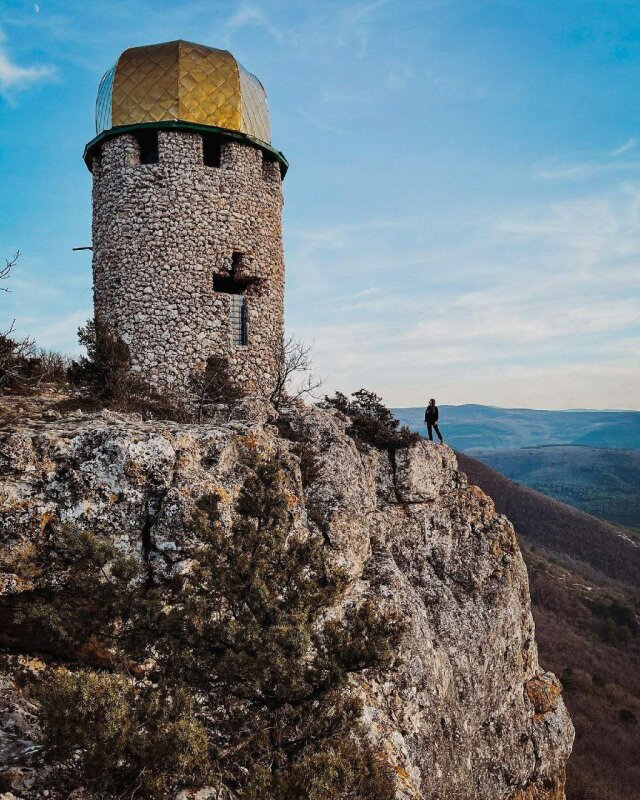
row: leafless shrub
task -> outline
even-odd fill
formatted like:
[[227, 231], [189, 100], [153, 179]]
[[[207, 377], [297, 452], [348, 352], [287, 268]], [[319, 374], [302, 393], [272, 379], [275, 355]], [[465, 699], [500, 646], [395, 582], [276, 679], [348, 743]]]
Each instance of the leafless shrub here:
[[[15, 319], [8, 329], [0, 334], [0, 395], [8, 393], [28, 393], [28, 388], [33, 382], [32, 369], [36, 354], [34, 343], [30, 338], [16, 339], [14, 335]], [[5, 259], [5, 266], [0, 269], [0, 281], [7, 280], [21, 253], [17, 250], [11, 259]], [[0, 285], [0, 291], [9, 292], [8, 287]]]
[[269, 396], [270, 401], [277, 410], [286, 399], [300, 399], [304, 397], [313, 397], [324, 381], [313, 374], [312, 369], [312, 346], [294, 337], [289, 337], [285, 342], [277, 363], [274, 387]]
[[0, 334], [0, 395], [9, 394], [30, 394], [42, 379], [42, 375], [37, 367], [38, 361], [36, 354], [37, 352], [33, 340], [28, 337], [17, 339], [13, 337], [14, 323], [9, 328], [6, 332]]
[[[9, 259], [5, 259], [5, 266], [0, 269], [0, 281], [7, 280], [13, 268], [17, 262], [20, 256], [20, 252], [19, 250], [14, 253], [13, 257]], [[0, 285], [0, 291], [8, 292], [10, 290], [6, 287]]]
[[67, 383], [68, 358], [57, 352], [37, 348], [30, 337], [18, 339], [13, 336], [13, 324], [7, 332], [0, 334], [0, 395], [32, 395], [44, 383], [62, 385]]
[[[37, 348], [31, 337], [15, 338], [15, 319], [6, 331], [0, 333], [0, 394], [25, 395], [32, 394], [43, 381], [65, 382], [67, 362], [61, 354]], [[16, 251], [11, 259], [5, 259], [5, 266], [0, 268], [0, 282], [8, 279], [20, 256], [20, 251]], [[10, 291], [6, 286], [0, 286], [0, 291]]]
[[72, 361], [70, 357], [56, 351], [43, 348], [36, 349], [36, 357], [39, 363], [39, 367], [43, 375], [43, 380], [47, 382], [62, 385], [68, 382], [68, 371]]

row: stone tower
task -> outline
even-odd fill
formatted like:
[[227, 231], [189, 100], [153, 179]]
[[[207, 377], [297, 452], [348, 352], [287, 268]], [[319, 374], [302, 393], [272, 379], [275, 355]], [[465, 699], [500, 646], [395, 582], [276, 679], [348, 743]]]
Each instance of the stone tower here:
[[232, 377], [250, 391], [268, 392], [283, 345], [284, 264], [281, 232], [282, 180], [288, 166], [283, 154], [271, 147], [268, 108], [264, 89], [258, 79], [243, 68], [229, 52], [183, 41], [127, 49], [101, 80], [96, 105], [96, 137], [86, 146], [84, 158], [93, 176], [93, 277], [95, 312], [129, 344], [134, 369], [156, 388], [184, 391], [193, 369], [202, 368], [210, 354], [228, 357]]

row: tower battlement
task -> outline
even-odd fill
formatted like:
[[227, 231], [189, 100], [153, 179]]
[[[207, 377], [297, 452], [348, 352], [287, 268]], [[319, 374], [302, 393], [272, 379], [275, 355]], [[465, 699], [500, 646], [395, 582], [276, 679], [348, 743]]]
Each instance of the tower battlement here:
[[202, 368], [210, 355], [227, 357], [232, 378], [250, 391], [270, 391], [283, 344], [284, 267], [281, 224], [282, 204], [282, 178], [287, 166], [285, 158], [270, 146], [266, 97], [261, 85], [226, 52], [181, 42], [127, 50], [104, 78], [99, 89], [96, 118], [98, 135], [86, 148], [85, 159], [93, 175], [93, 266], [95, 311], [130, 346], [133, 368], [157, 388], [187, 389], [193, 369]]

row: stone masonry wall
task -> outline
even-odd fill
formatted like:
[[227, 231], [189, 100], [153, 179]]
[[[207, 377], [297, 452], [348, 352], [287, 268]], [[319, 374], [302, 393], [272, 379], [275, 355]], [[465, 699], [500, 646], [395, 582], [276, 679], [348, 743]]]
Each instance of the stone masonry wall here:
[[[187, 387], [192, 368], [202, 368], [209, 354], [228, 355], [233, 377], [247, 388], [266, 393], [273, 380], [274, 370], [283, 339], [284, 266], [281, 231], [282, 190], [278, 163], [264, 162], [261, 150], [236, 142], [222, 143], [220, 167], [204, 166], [201, 135], [178, 131], [159, 131], [159, 164], [140, 164], [138, 142], [131, 133], [108, 139], [93, 164], [93, 266], [95, 311], [130, 345], [134, 370], [142, 373], [153, 386], [181, 391]], [[244, 254], [236, 276], [250, 281], [245, 293], [248, 327], [248, 345], [234, 345], [230, 328], [230, 295], [213, 291], [213, 277], [230, 273], [234, 251]]]

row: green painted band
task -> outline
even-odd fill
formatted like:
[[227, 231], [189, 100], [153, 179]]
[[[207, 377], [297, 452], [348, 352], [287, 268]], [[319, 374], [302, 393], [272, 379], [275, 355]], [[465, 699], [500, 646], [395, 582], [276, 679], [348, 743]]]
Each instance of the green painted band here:
[[91, 158], [96, 148], [107, 139], [141, 129], [180, 130], [202, 133], [212, 133], [217, 135], [222, 139], [241, 142], [259, 149], [271, 159], [279, 162], [282, 179], [286, 176], [289, 164], [282, 152], [276, 150], [267, 144], [242, 132], [211, 126], [172, 120], [166, 121], [117, 126], [104, 131], [94, 138], [86, 145], [83, 156], [85, 162], [88, 168], [91, 169]]

